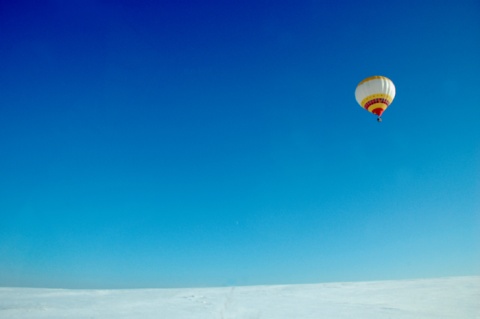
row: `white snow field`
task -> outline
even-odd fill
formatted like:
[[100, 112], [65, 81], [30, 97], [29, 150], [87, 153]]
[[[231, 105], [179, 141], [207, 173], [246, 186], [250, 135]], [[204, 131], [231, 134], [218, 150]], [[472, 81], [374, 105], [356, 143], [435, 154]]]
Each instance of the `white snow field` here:
[[313, 284], [307, 285], [254, 286], [240, 287], [185, 289], [140, 289], [118, 290], [74, 290], [27, 288], [0, 288], [0, 318], [51, 318], [163, 318], [167, 319], [192, 318], [224, 319], [229, 318], [318, 318], [392, 319], [396, 318], [437, 319], [475, 319], [480, 318], [480, 276], [468, 277], [391, 281]]

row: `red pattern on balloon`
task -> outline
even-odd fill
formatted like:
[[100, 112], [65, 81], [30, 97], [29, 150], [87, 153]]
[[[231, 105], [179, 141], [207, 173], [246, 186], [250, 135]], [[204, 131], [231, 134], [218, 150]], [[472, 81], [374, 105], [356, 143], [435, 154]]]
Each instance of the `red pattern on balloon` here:
[[384, 98], [376, 98], [371, 100], [370, 100], [366, 103], [365, 104], [364, 108], [368, 110], [369, 107], [374, 104], [381, 103], [385, 104], [388, 107], [390, 103], [389, 100], [388, 100]]

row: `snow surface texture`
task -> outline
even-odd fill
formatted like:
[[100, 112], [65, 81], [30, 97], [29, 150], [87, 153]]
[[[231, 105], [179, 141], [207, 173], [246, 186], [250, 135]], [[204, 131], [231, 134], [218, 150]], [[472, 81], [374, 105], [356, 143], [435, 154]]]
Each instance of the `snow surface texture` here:
[[0, 318], [141, 318], [166, 318], [170, 319], [185, 318], [213, 319], [240, 318], [324, 318], [333, 319], [342, 318], [371, 319], [406, 318], [437, 319], [450, 318], [461, 319], [480, 318], [480, 277], [458, 277], [450, 278], [392, 281], [317, 284], [305, 285], [262, 286], [189, 289], [141, 289], [119, 290], [74, 290], [18, 288], [0, 288]]

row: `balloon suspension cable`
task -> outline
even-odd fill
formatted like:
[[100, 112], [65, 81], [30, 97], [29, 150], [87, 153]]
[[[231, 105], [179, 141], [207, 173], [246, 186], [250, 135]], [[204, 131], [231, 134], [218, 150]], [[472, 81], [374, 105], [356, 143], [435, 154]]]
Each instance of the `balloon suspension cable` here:
[[382, 118], [380, 116], [377, 118], [377, 122], [380, 122], [378, 123], [382, 122]]

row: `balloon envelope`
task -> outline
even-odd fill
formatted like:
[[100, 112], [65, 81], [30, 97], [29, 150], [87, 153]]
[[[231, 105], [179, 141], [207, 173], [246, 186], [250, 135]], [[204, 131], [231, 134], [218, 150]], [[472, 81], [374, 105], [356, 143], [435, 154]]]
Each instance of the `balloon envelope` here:
[[370, 112], [380, 117], [382, 114], [392, 102], [395, 96], [396, 91], [393, 82], [385, 76], [372, 76], [361, 81], [357, 86], [355, 93], [356, 99], [360, 106]]

